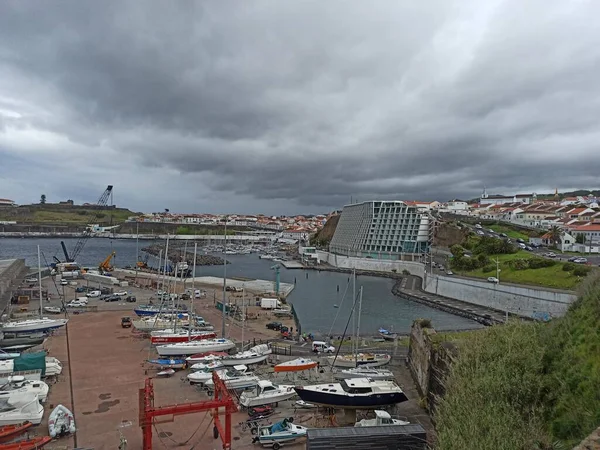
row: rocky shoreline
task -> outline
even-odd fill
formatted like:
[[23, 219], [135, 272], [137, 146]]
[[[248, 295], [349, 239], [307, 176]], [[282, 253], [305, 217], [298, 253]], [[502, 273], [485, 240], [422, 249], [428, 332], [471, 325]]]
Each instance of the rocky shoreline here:
[[[196, 266], [205, 266], [230, 264], [230, 262], [218, 256], [202, 254], [196, 256]], [[174, 245], [170, 243], [168, 259], [174, 263], [179, 263], [184, 261], [184, 243], [177, 243]], [[164, 253], [165, 248], [165, 244], [153, 244], [149, 246], [142, 248], [142, 251], [147, 253], [153, 256], [158, 257], [161, 251]], [[185, 257], [185, 262], [192, 267], [193, 264], [193, 254], [190, 254], [189, 245], [188, 246], [188, 251]]]

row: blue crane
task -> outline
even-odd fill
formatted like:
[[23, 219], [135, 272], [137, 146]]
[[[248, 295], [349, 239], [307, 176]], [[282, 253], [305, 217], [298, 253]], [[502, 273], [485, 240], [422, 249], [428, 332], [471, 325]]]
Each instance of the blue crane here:
[[279, 296], [280, 284], [280, 265], [276, 264], [277, 265], [271, 266], [271, 270], [275, 270], [275, 278], [274, 287], [275, 293], [278, 297]]

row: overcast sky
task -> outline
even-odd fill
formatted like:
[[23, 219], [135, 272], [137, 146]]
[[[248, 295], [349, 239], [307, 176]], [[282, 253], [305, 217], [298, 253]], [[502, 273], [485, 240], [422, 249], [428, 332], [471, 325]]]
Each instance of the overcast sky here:
[[598, 187], [600, 157], [600, 1], [495, 0], [275, 1], [5, 1], [0, 2], [0, 196], [22, 203], [37, 202], [43, 192], [50, 202], [71, 198], [77, 202], [96, 201], [108, 183], [114, 185], [115, 203], [138, 211], [225, 212], [284, 214], [328, 212], [354, 199], [442, 200], [477, 197], [485, 185], [490, 193], [523, 193]]

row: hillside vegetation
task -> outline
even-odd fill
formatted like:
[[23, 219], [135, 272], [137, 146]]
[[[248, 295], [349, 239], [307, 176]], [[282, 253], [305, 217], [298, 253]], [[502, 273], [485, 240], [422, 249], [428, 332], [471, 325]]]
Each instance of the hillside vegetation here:
[[93, 223], [104, 225], [124, 223], [128, 217], [138, 215], [128, 209], [118, 208], [97, 209], [78, 206], [69, 207], [47, 204], [45, 205], [28, 205], [11, 208], [0, 208], [0, 221], [15, 221], [20, 224], [59, 224], [82, 225]]
[[322, 229], [313, 235], [310, 240], [312, 245], [321, 247], [325, 247], [329, 245], [337, 227], [339, 221], [340, 215], [332, 215], [326, 222]]
[[488, 328], [479, 332], [465, 334], [458, 343], [459, 356], [452, 365], [446, 384], [447, 390], [436, 415], [439, 450], [463, 450], [468, 449], [489, 450], [571, 449], [600, 424], [600, 311], [600, 277], [593, 275], [585, 281], [579, 298], [564, 317], [545, 324], [518, 322]]

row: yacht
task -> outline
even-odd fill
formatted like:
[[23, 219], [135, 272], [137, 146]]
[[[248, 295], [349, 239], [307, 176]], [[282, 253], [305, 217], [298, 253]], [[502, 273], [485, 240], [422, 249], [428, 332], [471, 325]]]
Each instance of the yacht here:
[[39, 319], [31, 319], [16, 321], [9, 321], [2, 324], [2, 332], [29, 333], [36, 331], [41, 331], [45, 332], [65, 326], [69, 319], [52, 319], [44, 317]]
[[209, 339], [198, 341], [188, 342], [160, 345], [156, 347], [158, 354], [162, 356], [173, 355], [191, 355], [196, 353], [200, 353], [214, 351], [226, 351], [235, 347], [235, 344], [231, 340], [219, 338], [221, 339]]
[[214, 371], [223, 367], [221, 363], [217, 361], [207, 364], [197, 363], [190, 368], [195, 371], [191, 373], [187, 376], [188, 381], [192, 384], [198, 383], [202, 384], [212, 379]]
[[335, 373], [334, 378], [338, 379], [361, 378], [366, 378], [382, 380], [394, 380], [395, 378], [394, 374], [390, 370], [380, 369], [376, 369], [364, 366], [362, 366], [357, 368], [345, 369]]
[[403, 402], [408, 399], [402, 390], [394, 381], [386, 380], [374, 380], [366, 378], [352, 378], [335, 383], [312, 385], [294, 388], [300, 397], [300, 398], [306, 402], [334, 407], [339, 407], [351, 409], [372, 409], [377, 406], [390, 405]]
[[408, 425], [411, 423], [409, 422], [398, 419], [393, 419], [388, 412], [381, 410], [375, 410], [375, 419], [363, 419], [355, 423], [355, 427], [385, 426], [400, 425]]
[[[44, 376], [46, 377], [58, 375], [62, 372], [62, 364], [57, 358], [45, 356], [45, 371]], [[13, 374], [16, 371], [26, 370], [25, 367], [18, 367], [20, 363], [18, 359], [16, 360], [0, 360], [0, 376], [4, 376]], [[41, 365], [40, 363], [40, 367], [30, 368], [33, 369], [42, 369]], [[17, 367], [15, 371], [15, 369], [15, 361], [17, 361]]]
[[225, 366], [233, 366], [243, 364], [254, 364], [259, 363], [266, 360], [272, 352], [271, 347], [267, 344], [260, 344], [251, 348], [246, 351], [240, 352], [234, 355], [224, 357], [219, 361]]
[[293, 386], [289, 385], [278, 385], [274, 384], [270, 381], [264, 380], [260, 380], [254, 390], [243, 392], [240, 397], [240, 404], [246, 408], [277, 403], [294, 397], [296, 393]]
[[336, 356], [330, 356], [326, 358], [332, 366], [341, 367], [353, 368], [358, 366], [367, 365], [371, 367], [376, 367], [385, 365], [389, 363], [391, 359], [391, 355], [385, 354], [358, 353], [357, 355], [351, 354], [343, 355], [335, 357]]
[[0, 348], [7, 350], [23, 350], [35, 346], [43, 344], [46, 338], [45, 334], [41, 332], [24, 333], [6, 332], [0, 332]]
[[176, 326], [181, 327], [188, 324], [187, 318], [179, 319], [181, 318], [155, 316], [154, 317], [146, 318], [132, 321], [133, 326], [140, 331], [147, 331], [167, 329], [172, 328]]
[[217, 337], [216, 333], [211, 331], [190, 331], [182, 330], [180, 331], [174, 331], [171, 333], [164, 333], [157, 336], [151, 336], [151, 343], [154, 345], [161, 344], [174, 343], [178, 343], [192, 341], [196, 341], [208, 339], [212, 339]]
[[43, 416], [44, 408], [40, 403], [37, 395], [33, 394], [33, 395], [0, 401], [0, 426], [18, 424], [28, 421], [36, 425], [41, 423]]
[[[229, 389], [240, 389], [253, 387], [257, 385], [260, 381], [258, 377], [247, 372], [247, 367], [243, 365], [235, 366], [231, 369], [227, 369], [217, 370], [216, 372], [225, 385]], [[204, 384], [208, 387], [214, 386], [212, 378]]]
[[49, 389], [48, 385], [42, 381], [36, 381], [28, 380], [22, 376], [10, 376], [7, 383], [0, 387], [0, 401], [3, 399], [9, 399], [26, 396], [33, 394], [37, 395], [40, 402], [44, 402], [46, 401]]

